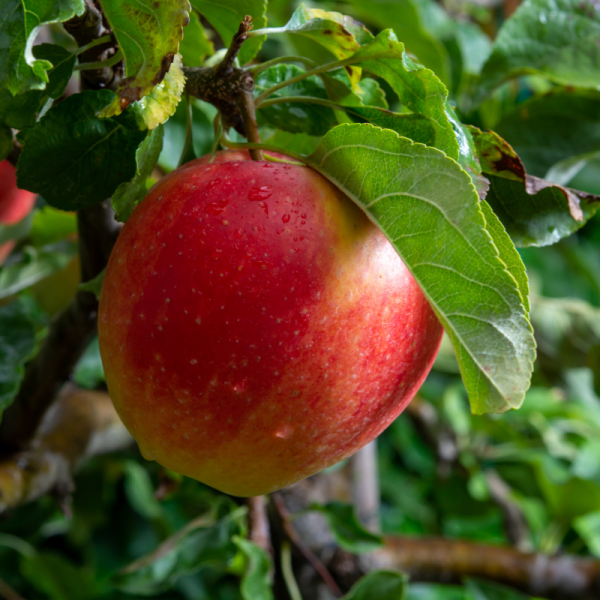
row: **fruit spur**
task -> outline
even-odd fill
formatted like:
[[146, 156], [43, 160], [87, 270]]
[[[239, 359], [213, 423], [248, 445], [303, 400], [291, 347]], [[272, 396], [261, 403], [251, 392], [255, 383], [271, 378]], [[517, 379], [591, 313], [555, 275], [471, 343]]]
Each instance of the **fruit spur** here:
[[118, 238], [107, 269], [100, 302], [99, 321], [100, 348], [110, 394], [122, 420], [137, 441], [145, 457], [230, 494], [240, 496], [260, 495], [287, 486], [351, 455], [374, 438], [397, 417], [417, 391], [434, 362], [443, 330], [419, 287], [384, 235], [349, 198], [316, 171], [273, 154], [278, 161], [252, 161], [246, 151], [226, 151], [191, 161], [163, 178], [137, 207]]

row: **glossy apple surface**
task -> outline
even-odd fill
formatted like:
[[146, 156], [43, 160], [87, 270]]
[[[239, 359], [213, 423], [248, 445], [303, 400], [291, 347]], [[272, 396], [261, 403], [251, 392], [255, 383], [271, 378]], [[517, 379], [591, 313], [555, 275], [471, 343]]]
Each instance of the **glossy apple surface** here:
[[[0, 162], [0, 225], [13, 225], [17, 223], [27, 216], [32, 209], [37, 195], [31, 192], [17, 188], [15, 171], [15, 167], [6, 160]], [[14, 242], [6, 242], [0, 245], [0, 265], [10, 253], [14, 246]]]
[[234, 496], [260, 495], [284, 487], [347, 457], [374, 438], [397, 417], [416, 392], [431, 367], [442, 337], [442, 328], [412, 276], [383, 235], [351, 201], [319, 174], [304, 166], [250, 161], [246, 152], [220, 152], [212, 165], [204, 158], [190, 162], [161, 180], [133, 213], [119, 237], [108, 266], [100, 300], [99, 339], [108, 387], [118, 412], [146, 457]]

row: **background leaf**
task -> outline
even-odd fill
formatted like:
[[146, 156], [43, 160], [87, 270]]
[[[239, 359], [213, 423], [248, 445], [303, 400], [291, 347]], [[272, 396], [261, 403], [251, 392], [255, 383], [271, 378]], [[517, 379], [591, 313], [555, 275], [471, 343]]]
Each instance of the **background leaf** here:
[[310, 508], [323, 514], [325, 517], [336, 542], [343, 549], [356, 554], [362, 554], [374, 551], [382, 547], [383, 541], [381, 537], [365, 529], [359, 522], [357, 518], [352, 505], [339, 502], [332, 502], [325, 505], [312, 504]]
[[3, 411], [12, 401], [19, 389], [24, 372], [24, 364], [30, 358], [36, 347], [36, 326], [39, 322], [35, 307], [31, 301], [18, 298], [0, 308], [0, 420]]
[[247, 559], [248, 563], [246, 570], [242, 578], [240, 589], [243, 600], [273, 600], [273, 594], [270, 579], [270, 572], [273, 568], [271, 556], [254, 543], [239, 536], [235, 536], [231, 539], [234, 543]]
[[525, 0], [501, 29], [493, 45], [492, 52], [483, 68], [479, 85], [480, 99], [505, 80], [527, 73], [538, 72], [559, 84], [596, 89], [600, 84], [600, 72], [597, 67], [600, 60], [600, 49], [596, 42], [600, 35], [600, 7], [591, 0]]
[[379, 600], [404, 600], [407, 586], [408, 576], [399, 572], [379, 570], [381, 571], [373, 571], [362, 577], [351, 589], [348, 594], [344, 595], [342, 600], [369, 600], [376, 598]]
[[486, 199], [506, 229], [515, 244], [520, 247], [549, 245], [555, 243], [582, 227], [594, 214], [600, 206], [600, 198], [591, 194], [565, 188], [526, 174], [524, 166], [510, 145], [493, 132], [484, 133], [473, 127], [469, 127], [475, 141], [483, 173], [490, 180], [490, 187]]

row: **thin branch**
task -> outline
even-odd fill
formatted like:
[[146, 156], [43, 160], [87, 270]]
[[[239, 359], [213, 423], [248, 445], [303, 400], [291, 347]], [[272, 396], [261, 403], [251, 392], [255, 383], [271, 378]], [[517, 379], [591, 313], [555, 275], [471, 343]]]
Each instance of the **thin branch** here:
[[69, 384], [63, 390], [45, 417], [29, 447], [0, 461], [0, 513], [6, 510], [31, 501], [52, 491], [62, 500], [67, 499], [73, 489], [72, 474], [86, 459], [92, 456], [125, 448], [133, 441], [120, 420], [107, 393], [83, 390]]
[[[102, 14], [92, 0], [85, 0], [85, 11], [81, 16], [77, 16], [64, 23], [65, 30], [72, 35], [78, 45], [84, 52], [78, 53], [80, 62], [91, 63], [102, 63], [113, 56], [117, 51], [110, 31], [105, 28], [103, 23]], [[97, 89], [101, 88], [116, 89], [124, 72], [120, 62], [114, 66], [102, 65], [92, 69], [82, 71], [82, 85], [89, 89]], [[100, 39], [108, 40], [100, 43]]]
[[285, 533], [304, 557], [312, 566], [326, 584], [331, 592], [338, 598], [342, 593], [337, 583], [321, 560], [307, 547], [303, 544], [290, 519], [290, 514], [282, 498], [278, 492], [272, 495], [275, 506], [280, 516]]
[[268, 553], [272, 555], [273, 551], [271, 543], [269, 523], [266, 508], [266, 500], [265, 496], [255, 496], [247, 499], [249, 523], [249, 539]]

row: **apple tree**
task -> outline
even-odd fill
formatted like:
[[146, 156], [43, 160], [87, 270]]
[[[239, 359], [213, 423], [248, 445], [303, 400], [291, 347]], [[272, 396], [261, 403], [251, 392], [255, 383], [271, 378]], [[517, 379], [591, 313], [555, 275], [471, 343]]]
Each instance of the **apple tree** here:
[[[0, 344], [0, 513], [0, 596], [7, 598], [244, 598], [446, 599], [596, 598], [600, 584], [600, 516], [600, 226], [596, 212], [600, 204], [600, 7], [590, 0], [524, 0], [522, 5], [380, 0], [302, 4], [260, 0], [163, 0], [145, 3], [128, 0], [6, 0], [0, 8]], [[140, 294], [136, 276], [164, 250], [151, 242], [161, 234], [139, 216], [154, 196], [185, 171], [170, 172], [203, 156], [206, 165], [221, 165], [222, 152], [247, 153], [247, 160], [315, 172], [391, 245], [446, 334], [432, 372], [415, 399], [380, 438], [378, 465], [371, 444], [349, 461], [269, 496], [235, 498], [142, 459], [113, 407], [119, 376], [134, 378], [131, 364], [115, 359], [108, 370], [106, 348], [120, 345], [132, 323], [100, 324], [108, 391], [97, 338], [99, 305]], [[103, 279], [114, 245], [140, 223], [142, 252], [119, 279]], [[136, 389], [129, 429], [150, 398]], [[176, 429], [165, 455], [189, 445]], [[253, 462], [255, 447], [240, 445], [234, 451]], [[299, 420], [292, 398], [288, 407], [290, 421]], [[211, 444], [208, 427], [195, 445]], [[573, 552], [569, 559], [552, 556], [561, 548]], [[283, 481], [296, 481], [310, 473], [299, 471]], [[137, 382], [151, 376], [147, 370], [134, 373]], [[257, 457], [252, 473], [267, 469]], [[351, 366], [340, 375], [351, 380]]]

